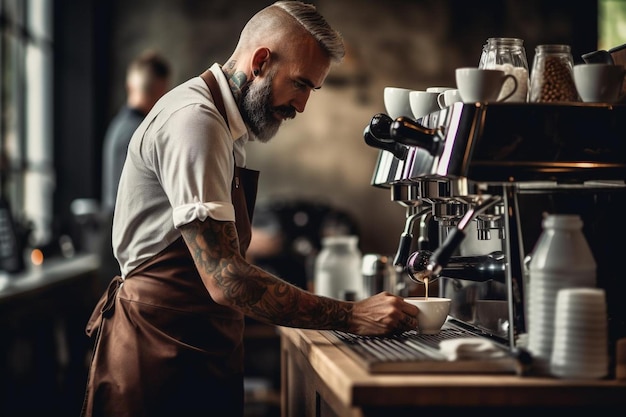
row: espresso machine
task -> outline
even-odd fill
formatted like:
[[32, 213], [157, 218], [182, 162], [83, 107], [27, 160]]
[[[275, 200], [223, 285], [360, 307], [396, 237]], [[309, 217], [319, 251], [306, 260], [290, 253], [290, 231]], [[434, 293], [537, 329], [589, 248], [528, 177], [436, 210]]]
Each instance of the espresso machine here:
[[526, 333], [525, 294], [528, 284], [527, 269], [533, 248], [540, 235], [542, 218], [547, 214], [579, 214], [584, 222], [584, 232], [597, 264], [597, 285], [606, 291], [609, 325], [609, 353], [613, 359], [616, 341], [626, 336], [626, 277], [621, 260], [626, 221], [623, 215], [626, 199], [626, 105], [575, 103], [465, 103], [459, 102], [423, 119], [414, 120], [408, 117], [391, 118], [384, 113], [376, 114], [364, 130], [365, 143], [380, 150], [371, 182], [373, 186], [389, 189], [391, 201], [406, 207], [406, 220], [394, 261], [396, 267], [418, 282], [438, 280], [439, 295], [453, 299], [449, 321], [501, 343], [511, 349], [523, 346]]

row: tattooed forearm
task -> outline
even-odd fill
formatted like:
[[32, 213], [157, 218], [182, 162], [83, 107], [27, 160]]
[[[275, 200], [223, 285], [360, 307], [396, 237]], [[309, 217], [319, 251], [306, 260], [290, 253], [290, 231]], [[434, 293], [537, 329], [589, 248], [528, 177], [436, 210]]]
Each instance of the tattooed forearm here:
[[249, 263], [240, 254], [235, 224], [231, 222], [222, 222], [208, 219], [203, 222], [195, 221], [181, 228], [182, 234], [189, 248], [201, 276], [214, 299], [218, 302], [224, 302], [240, 310], [245, 314], [258, 320], [279, 325], [293, 327], [325, 329], [347, 329], [353, 304], [314, 295], [280, 279]]

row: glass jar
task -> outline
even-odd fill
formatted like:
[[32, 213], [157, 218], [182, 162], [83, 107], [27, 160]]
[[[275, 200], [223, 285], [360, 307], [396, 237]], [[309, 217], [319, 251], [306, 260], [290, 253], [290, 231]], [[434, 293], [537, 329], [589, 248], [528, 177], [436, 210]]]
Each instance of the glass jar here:
[[[529, 68], [525, 49], [523, 45], [523, 40], [518, 38], [495, 38], [488, 38], [486, 43], [483, 48], [479, 64], [479, 68], [494, 69], [499, 69], [508, 74], [513, 74], [517, 81], [517, 89], [515, 93], [505, 101], [510, 102], [527, 102], [529, 79]], [[499, 100], [507, 95], [514, 86], [512, 80], [507, 80], [503, 86], [498, 99]]]
[[328, 236], [322, 239], [322, 247], [315, 261], [314, 270], [314, 290], [315, 294], [343, 300], [361, 300], [364, 292], [361, 270], [362, 256], [358, 248], [358, 236]]
[[578, 102], [580, 99], [573, 78], [573, 59], [569, 45], [552, 44], [554, 45], [538, 45], [535, 50], [535, 54], [531, 76], [529, 102]]

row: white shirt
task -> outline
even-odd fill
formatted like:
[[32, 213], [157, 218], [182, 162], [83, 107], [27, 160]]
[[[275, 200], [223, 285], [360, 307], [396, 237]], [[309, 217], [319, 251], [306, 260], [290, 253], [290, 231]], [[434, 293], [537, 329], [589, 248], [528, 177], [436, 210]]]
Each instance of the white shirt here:
[[244, 168], [246, 155], [244, 146], [253, 136], [244, 124], [227, 81], [218, 64], [212, 64], [211, 70], [217, 79], [223, 98], [229, 125], [227, 126], [214, 103], [209, 89], [200, 77], [193, 78], [171, 90], [158, 101], [135, 132], [130, 142], [118, 189], [113, 226], [113, 249], [124, 277], [137, 266], [146, 261], [180, 237], [180, 233], [177, 228], [196, 219], [204, 220], [208, 217], [223, 221], [236, 221], [231, 198], [231, 186], [235, 163]]

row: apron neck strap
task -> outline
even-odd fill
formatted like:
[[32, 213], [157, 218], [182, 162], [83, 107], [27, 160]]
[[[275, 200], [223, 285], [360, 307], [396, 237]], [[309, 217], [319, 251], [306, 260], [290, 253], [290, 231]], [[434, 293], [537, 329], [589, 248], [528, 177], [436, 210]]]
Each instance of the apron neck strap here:
[[222, 116], [228, 126], [228, 119], [226, 113], [222, 95], [219, 86], [215, 77], [213, 73], [208, 69], [207, 70], [200, 75], [200, 76], [204, 81], [209, 89], [214, 100], [214, 102], [219, 112]]

